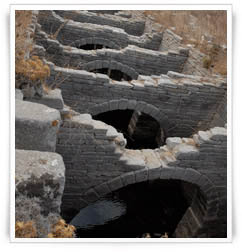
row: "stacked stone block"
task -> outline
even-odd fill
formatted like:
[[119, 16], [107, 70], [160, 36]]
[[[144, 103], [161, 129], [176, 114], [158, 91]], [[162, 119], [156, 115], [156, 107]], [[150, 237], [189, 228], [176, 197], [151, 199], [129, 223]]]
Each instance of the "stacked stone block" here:
[[[226, 119], [226, 81], [221, 77], [207, 78], [180, 74], [188, 57], [188, 51], [177, 47], [180, 41], [172, 32], [147, 34], [138, 37], [129, 34], [140, 33], [142, 24], [135, 30], [132, 19], [118, 17], [118, 12], [113, 16], [80, 11], [75, 13], [60, 11], [40, 11], [36, 33], [36, 54], [48, 59], [51, 73], [48, 83], [51, 88], [60, 87], [63, 96], [64, 106], [58, 90], [46, 97], [30, 101], [44, 104], [61, 111], [61, 118], [58, 111], [39, 104], [21, 101], [22, 97], [20, 93], [16, 92], [16, 148], [46, 151], [55, 151], [61, 155], [65, 164], [65, 187], [62, 199], [62, 216], [68, 220], [82, 208], [111, 192], [131, 184], [156, 180], [180, 180], [196, 186], [196, 190], [184, 188], [185, 196], [189, 201], [189, 206], [175, 232], [175, 237], [226, 237], [227, 169], [227, 129], [213, 126], [225, 126], [220, 118]], [[125, 138], [112, 127], [102, 122], [93, 120], [91, 116], [114, 110], [125, 110], [129, 109], [150, 115], [158, 122], [168, 138], [165, 145], [157, 149], [127, 150]], [[41, 152], [29, 153], [29, 158], [35, 157], [33, 162], [40, 164], [38, 179], [36, 180], [25, 176], [23, 181], [25, 188], [34, 181], [38, 184], [37, 189], [41, 191], [40, 200], [45, 199], [47, 189], [41, 187], [45, 181], [59, 185], [58, 196], [52, 197], [55, 211], [59, 212], [60, 196], [63, 189], [63, 167], [59, 161], [61, 171], [58, 176], [56, 168], [52, 170], [54, 179], [41, 180], [41, 168], [47, 161], [46, 172], [51, 171], [53, 162], [45, 159]], [[103, 67], [112, 67], [128, 74], [135, 80], [131, 81], [115, 81], [103, 74], [86, 72]], [[113, 49], [86, 51], [74, 47], [92, 43], [101, 43]], [[179, 51], [159, 52], [154, 50], [162, 49], [161, 38], [163, 37], [163, 49], [168, 47]], [[18, 163], [22, 165], [20, 159], [27, 154], [19, 150]], [[45, 206], [41, 207], [41, 211], [51, 212]], [[54, 153], [54, 158], [61, 160], [60, 156]], [[86, 17], [90, 18], [90, 23], [84, 22]], [[64, 20], [64, 16], [74, 20]], [[33, 169], [34, 177], [38, 169]], [[30, 132], [25, 140], [26, 132]], [[19, 186], [16, 191], [22, 191]]]
[[[148, 75], [156, 75], [165, 74], [169, 71], [181, 72], [187, 59], [186, 51], [182, 49], [178, 51], [158, 52], [154, 52], [150, 50], [144, 49], [129, 45], [124, 49], [120, 50], [110, 49], [105, 49], [93, 51], [88, 51], [71, 47], [62, 46], [58, 41], [44, 38], [38, 40], [39, 44], [43, 45], [46, 52], [46, 58], [51, 60], [56, 65], [62, 67], [68, 66], [72, 68], [90, 71], [111, 66], [115, 64], [117, 65], [115, 69], [126, 72], [127, 70], [132, 72], [131, 78], [137, 79], [137, 74]], [[80, 40], [78, 43], [82, 43]], [[119, 63], [121, 67], [118, 67]]]
[[155, 76], [149, 80], [145, 77], [135, 81], [125, 82], [112, 81], [106, 75], [90, 73], [83, 71], [56, 67], [52, 65], [53, 69], [50, 83], [61, 82], [60, 88], [62, 91], [63, 98], [66, 104], [81, 113], [90, 113], [93, 115], [118, 109], [133, 109], [150, 115], [157, 120], [166, 132], [168, 136], [190, 136], [198, 129], [206, 130], [210, 127], [210, 123], [216, 109], [219, 105], [226, 91], [226, 82], [222, 79], [205, 79], [202, 85], [202, 78], [189, 76], [170, 72], [169, 75]]
[[64, 19], [58, 15], [53, 11], [40, 11], [38, 17], [38, 21], [41, 26], [42, 30], [49, 34], [55, 35], [56, 38], [61, 44], [69, 46], [80, 40], [84, 38], [88, 38], [93, 37], [103, 38], [111, 41], [123, 48], [129, 45], [134, 45], [145, 48], [153, 50], [158, 50], [160, 46], [162, 38], [162, 33], [143, 34], [142, 36], [138, 36], [130, 35], [120, 28], [113, 27], [106, 25], [102, 25], [87, 23], [82, 23]]
[[[177, 179], [197, 185], [199, 191], [191, 200], [191, 204], [176, 231], [176, 237], [194, 237], [198, 236], [205, 237], [222, 236], [226, 231], [226, 216], [224, 212], [226, 208], [226, 175], [227, 171], [226, 154], [227, 134], [225, 128], [213, 128], [206, 132], [200, 131], [191, 138], [167, 138], [167, 145], [155, 150], [129, 150], [125, 149], [125, 141], [122, 135], [118, 134], [115, 129], [98, 121], [93, 121], [89, 115], [81, 115], [64, 122], [60, 130], [58, 137], [57, 151], [62, 155], [67, 168], [66, 179], [67, 181], [63, 198], [63, 212], [70, 210], [77, 210], [97, 200], [106, 194], [133, 183], [137, 183], [149, 180], [162, 179]], [[214, 232], [213, 221], [220, 225], [220, 234]]]
[[89, 23], [102, 25], [106, 25], [123, 29], [125, 32], [131, 35], [140, 36], [144, 33], [145, 23], [145, 21], [117, 16], [108, 14], [100, 15], [87, 11], [66, 11], [59, 10], [54, 12], [65, 19], [70, 19], [77, 22], [84, 23]]
[[41, 104], [34, 103], [20, 100], [16, 99], [15, 102], [15, 147], [18, 149], [33, 150], [44, 151], [55, 152], [56, 144], [56, 137], [59, 126], [60, 120], [60, 116], [59, 111]]

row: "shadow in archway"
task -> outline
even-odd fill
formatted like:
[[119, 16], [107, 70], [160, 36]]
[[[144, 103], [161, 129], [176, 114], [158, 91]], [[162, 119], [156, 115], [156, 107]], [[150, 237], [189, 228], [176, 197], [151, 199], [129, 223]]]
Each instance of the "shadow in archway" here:
[[126, 109], [128, 110], [115, 110], [103, 113], [93, 116], [93, 119], [102, 121], [116, 128], [119, 132], [123, 133], [124, 137], [126, 138], [127, 142], [126, 149], [154, 149], [159, 147], [165, 143], [165, 135], [158, 122], [153, 118], [147, 114], [132, 110]]
[[156, 181], [143, 182], [127, 186], [114, 192], [109, 194], [98, 201], [81, 210], [77, 216], [70, 222], [77, 227], [77, 237], [110, 238], [129, 238], [142, 237], [147, 233], [151, 237], [158, 238], [167, 233], [169, 237], [175, 237], [175, 229], [191, 203], [198, 189], [195, 185], [178, 180], [154, 180]]

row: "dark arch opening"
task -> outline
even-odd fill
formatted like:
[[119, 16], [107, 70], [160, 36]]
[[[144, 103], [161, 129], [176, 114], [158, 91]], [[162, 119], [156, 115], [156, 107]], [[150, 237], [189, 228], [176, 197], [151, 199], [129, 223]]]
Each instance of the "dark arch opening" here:
[[129, 238], [144, 237], [159, 238], [166, 233], [169, 238], [176, 237], [176, 228], [194, 199], [197, 197], [198, 187], [190, 183], [184, 182], [180, 180], [155, 180], [133, 184], [117, 190], [101, 198], [96, 202], [91, 204], [79, 212], [70, 223], [77, 227], [77, 236], [83, 238], [87, 237], [92, 238]]
[[106, 112], [93, 116], [93, 119], [102, 121], [114, 127], [119, 132], [123, 133], [124, 137], [126, 138], [127, 142], [126, 149], [154, 149], [159, 147], [165, 144], [165, 135], [164, 131], [156, 120], [147, 114], [132, 110], [127, 109], [125, 110], [115, 110]]
[[107, 75], [112, 79], [118, 81], [130, 81], [133, 79], [128, 75], [119, 70], [107, 68], [102, 68], [98, 69], [90, 70], [90, 72], [106, 74]]
[[110, 48], [110, 47], [102, 45], [103, 44], [84, 44], [86, 45], [77, 46], [77, 48], [85, 50], [95, 50], [104, 48], [108, 48], [106, 49]]

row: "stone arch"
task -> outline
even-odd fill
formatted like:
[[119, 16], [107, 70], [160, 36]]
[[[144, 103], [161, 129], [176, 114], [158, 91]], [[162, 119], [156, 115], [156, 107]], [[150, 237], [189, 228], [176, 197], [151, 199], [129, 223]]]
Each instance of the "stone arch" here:
[[98, 37], [90, 37], [88, 38], [83, 38], [79, 40], [72, 42], [71, 46], [74, 46], [78, 48], [85, 45], [90, 44], [100, 44], [111, 49], [121, 50], [121, 46], [117, 43], [110, 40], [104, 39], [106, 38]]
[[[109, 181], [95, 187], [89, 190], [82, 195], [88, 203], [92, 203], [94, 200], [93, 196], [89, 198], [88, 196], [95, 192], [97, 196], [97, 199], [109, 193], [117, 190], [128, 185], [137, 183], [159, 179], [168, 179], [179, 180], [193, 184], [197, 185], [203, 193], [208, 203], [207, 206], [208, 211], [213, 204], [214, 214], [218, 213], [219, 206], [219, 200], [218, 193], [212, 182], [206, 177], [208, 176], [203, 175], [199, 172], [191, 168], [165, 167], [159, 167], [150, 169], [146, 168], [132, 172], [126, 173]], [[106, 190], [103, 189], [106, 187]]]
[[153, 105], [147, 103], [142, 101], [131, 100], [125, 99], [122, 99], [118, 100], [110, 100], [112, 101], [102, 103], [94, 106], [89, 109], [89, 113], [93, 116], [101, 113], [108, 112], [114, 110], [124, 110], [128, 109], [132, 110], [136, 110], [149, 115], [155, 119], [160, 125], [164, 130], [166, 132], [167, 130], [171, 125], [166, 114]]
[[[105, 195], [132, 184], [160, 179], [161, 180], [178, 180], [190, 183], [197, 186], [200, 190], [206, 201], [205, 212], [201, 215], [200, 210], [196, 210], [199, 208], [196, 204], [193, 210], [191, 206], [189, 206], [182, 219], [178, 224], [177, 228], [175, 232], [181, 235], [184, 229], [191, 229], [191, 225], [193, 226], [193, 230], [191, 232], [192, 237], [207, 237], [207, 229], [211, 220], [213, 226], [214, 224], [213, 220], [217, 220], [217, 213], [219, 209], [219, 198], [218, 193], [212, 182], [204, 175], [195, 170], [190, 168], [166, 167], [158, 167], [156, 168], [145, 168], [137, 171], [126, 173], [122, 175], [88, 190], [88, 191], [82, 194], [80, 199], [83, 206], [93, 203]], [[202, 220], [202, 226], [199, 222], [197, 217], [198, 215]], [[193, 216], [194, 209], [195, 209], [197, 216]], [[192, 214], [193, 218], [190, 218]], [[194, 198], [193, 202], [196, 200]], [[179, 226], [180, 222], [182, 224]]]
[[108, 68], [112, 70], [118, 70], [127, 75], [133, 79], [137, 79], [139, 75], [139, 73], [137, 72], [132, 68], [116, 61], [110, 60], [96, 60], [83, 64], [79, 65], [79, 66], [81, 70], [92, 71], [98, 69], [104, 68]]

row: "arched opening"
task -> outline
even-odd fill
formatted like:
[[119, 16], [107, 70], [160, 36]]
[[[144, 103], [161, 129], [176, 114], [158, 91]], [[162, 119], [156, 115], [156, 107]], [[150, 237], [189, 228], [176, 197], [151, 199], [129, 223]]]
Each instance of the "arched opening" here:
[[118, 81], [130, 81], [133, 79], [128, 75], [119, 70], [107, 68], [100, 68], [102, 69], [97, 69], [91, 70], [91, 72], [98, 73], [106, 74], [107, 75], [112, 79]]
[[144, 113], [137, 111], [127, 109], [125, 110], [115, 110], [106, 112], [93, 116], [93, 119], [102, 121], [114, 127], [119, 132], [123, 133], [124, 137], [126, 138], [127, 142], [126, 149], [154, 149], [159, 147], [165, 144], [165, 135], [164, 131], [156, 120], [150, 116]]
[[81, 45], [77, 47], [78, 49], [89, 50], [95, 50], [104, 48], [108, 48], [106, 49], [110, 48], [110, 47], [100, 44], [83, 44], [85, 45]]
[[106, 48], [107, 49], [114, 49], [118, 50], [120, 49], [120, 45], [113, 41], [105, 38], [99, 37], [90, 37], [86, 38], [83, 38], [79, 40], [73, 41], [71, 45], [74, 46], [79, 49], [88, 50], [94, 50]]
[[159, 238], [166, 234], [169, 238], [176, 237], [176, 229], [189, 207], [197, 196], [199, 190], [197, 186], [193, 184], [179, 180], [154, 180], [144, 182], [136, 183], [117, 190], [101, 198], [97, 201], [84, 208], [74, 217], [70, 223], [76, 226], [77, 230], [77, 236], [83, 238], [87, 237], [92, 238], [129, 238], [144, 237]]
[[82, 70], [85, 70], [90, 72], [106, 74], [107, 75], [112, 79], [118, 81], [128, 81], [135, 80], [138, 78], [139, 74], [136, 70], [129, 66], [123, 64], [114, 60], [95, 60], [90, 62], [82, 64], [81, 62], [78, 67]]

